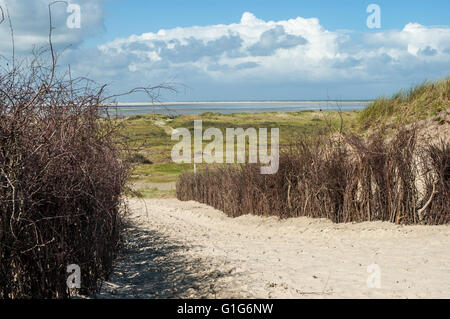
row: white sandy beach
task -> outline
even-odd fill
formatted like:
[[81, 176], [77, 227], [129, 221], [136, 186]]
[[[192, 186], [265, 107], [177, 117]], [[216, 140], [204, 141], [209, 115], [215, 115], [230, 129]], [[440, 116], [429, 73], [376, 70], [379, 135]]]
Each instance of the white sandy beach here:
[[[244, 216], [233, 219], [206, 205], [191, 201], [183, 202], [173, 199], [134, 200], [129, 201], [131, 210], [125, 253], [118, 259], [113, 277], [104, 285], [100, 298], [124, 297], [135, 298], [312, 298], [450, 298], [450, 226], [402, 226], [381, 222], [368, 222], [357, 224], [334, 224], [327, 220], [304, 218], [282, 220], [252, 216]], [[367, 288], [368, 275], [367, 267], [376, 263], [381, 269], [381, 288]]]

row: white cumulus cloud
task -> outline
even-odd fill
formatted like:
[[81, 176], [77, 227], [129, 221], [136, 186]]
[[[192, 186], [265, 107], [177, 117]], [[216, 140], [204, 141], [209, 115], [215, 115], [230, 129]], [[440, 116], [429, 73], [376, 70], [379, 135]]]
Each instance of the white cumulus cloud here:
[[364, 34], [360, 40], [352, 39], [352, 32], [346, 33], [326, 30], [316, 18], [298, 18], [279, 21], [265, 21], [256, 17], [251, 12], [245, 12], [238, 23], [170, 29], [136, 35], [106, 43], [98, 48], [102, 53], [111, 57], [126, 55], [130, 57], [133, 71], [153, 71], [156, 75], [163, 71], [176, 70], [183, 73], [183, 68], [194, 77], [202, 76], [218, 81], [282, 79], [293, 81], [308, 81], [361, 79], [367, 80], [413, 72], [412, 68], [425, 63], [430, 66], [431, 71], [441, 68], [443, 75], [449, 71], [448, 64], [450, 60], [450, 29], [446, 27], [428, 27], [413, 23], [408, 24], [400, 31], [390, 30]]
[[[103, 82], [112, 83], [115, 90], [157, 83], [172, 79], [193, 89], [188, 99], [246, 99], [325, 98], [329, 88], [332, 98], [368, 98], [426, 80], [450, 75], [450, 28], [446, 26], [426, 26], [411, 22], [399, 30], [385, 30], [361, 32], [327, 30], [317, 18], [295, 18], [277, 21], [265, 21], [246, 11], [237, 23], [173, 28], [115, 39], [92, 49], [77, 49], [76, 44], [81, 43], [89, 30], [74, 32], [65, 28], [65, 7], [61, 5], [55, 13], [55, 42], [64, 45], [71, 43], [76, 46], [66, 51], [61, 62], [65, 64], [71, 64], [73, 72]], [[17, 38], [19, 47], [44, 42], [47, 35], [46, 0], [35, 0], [31, 8], [26, 8], [22, 15], [16, 14], [15, 19], [23, 22], [17, 30], [24, 38]], [[84, 10], [83, 21], [97, 29], [104, 25], [101, 1], [85, 1], [84, 6], [91, 6], [88, 11]], [[19, 12], [24, 8], [23, 0], [18, 0], [17, 8], [10, 4], [10, 11]], [[8, 29], [1, 25], [0, 32], [2, 44], [6, 42]], [[39, 20], [33, 21], [32, 16], [38, 16]]]
[[[48, 6], [54, 0], [0, 0], [0, 6], [3, 10], [5, 20], [0, 26], [0, 53], [7, 56], [11, 54], [12, 50], [11, 33], [7, 15], [9, 12], [14, 34], [14, 41], [15, 49], [17, 54], [27, 54], [35, 47], [40, 47], [48, 44], [49, 22], [49, 17]], [[75, 1], [70, 1], [54, 3], [51, 7], [53, 32], [52, 41], [56, 49], [62, 49], [68, 46], [77, 47], [85, 39], [89, 36], [99, 33], [104, 30], [103, 17], [103, 0], [77, 0]], [[77, 4], [80, 8], [80, 28], [68, 28], [67, 21], [73, 12], [68, 10], [68, 4]]]

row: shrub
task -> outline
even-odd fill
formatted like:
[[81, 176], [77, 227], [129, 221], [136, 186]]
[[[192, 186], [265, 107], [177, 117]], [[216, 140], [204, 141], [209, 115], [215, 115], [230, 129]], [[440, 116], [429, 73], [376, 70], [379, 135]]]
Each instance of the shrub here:
[[121, 240], [120, 234], [124, 207], [121, 202], [121, 196], [129, 171], [126, 163], [120, 160], [121, 152], [116, 143], [117, 129], [113, 122], [106, 118], [99, 120], [100, 115], [105, 115], [103, 107], [103, 87], [96, 89], [90, 88], [90, 82], [80, 79], [73, 80], [68, 76], [57, 74], [54, 53], [51, 49], [52, 62], [50, 66], [36, 57], [28, 64], [10, 63], [0, 69], [0, 298], [68, 298], [72, 292], [66, 286], [68, 264], [78, 264], [81, 268], [81, 294], [95, 294], [99, 287], [99, 280], [106, 279], [112, 268], [112, 262], [118, 251]]
[[[425, 164], [425, 171], [428, 173], [425, 180], [426, 192], [424, 199], [428, 199], [429, 205], [422, 208], [423, 221], [429, 224], [443, 224], [450, 223], [450, 145], [441, 140], [439, 143], [430, 145], [423, 150], [426, 157]], [[427, 203], [422, 203], [422, 207]]]
[[128, 156], [127, 161], [134, 164], [152, 164], [152, 160], [151, 162], [145, 155], [141, 153], [133, 152]]
[[[325, 137], [305, 138], [292, 145], [289, 150], [280, 156], [280, 163], [278, 173], [271, 175], [261, 175], [256, 164], [227, 167], [223, 166], [208, 168], [197, 173], [185, 173], [180, 176], [176, 190], [177, 198], [181, 200], [195, 200], [212, 206], [232, 217], [248, 214], [268, 216], [273, 215], [282, 218], [304, 216], [330, 219], [334, 222], [356, 222], [380, 220], [401, 224], [441, 224], [450, 222], [449, 195], [450, 146], [446, 143], [421, 149], [416, 144], [416, 129], [401, 129], [388, 143], [381, 132], [375, 133], [368, 140], [355, 136]], [[426, 195], [421, 198], [416, 181], [420, 176], [419, 161], [425, 167], [424, 174], [426, 182]]]

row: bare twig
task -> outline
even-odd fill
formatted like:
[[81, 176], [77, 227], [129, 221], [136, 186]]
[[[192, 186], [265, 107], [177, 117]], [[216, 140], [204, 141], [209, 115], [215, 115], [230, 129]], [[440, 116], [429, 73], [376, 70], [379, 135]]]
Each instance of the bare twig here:
[[418, 210], [417, 213], [420, 221], [423, 221], [424, 214], [423, 214], [428, 207], [431, 203], [435, 194], [437, 193], [436, 188], [437, 182], [436, 180], [433, 184], [432, 192], [428, 200], [421, 209]]

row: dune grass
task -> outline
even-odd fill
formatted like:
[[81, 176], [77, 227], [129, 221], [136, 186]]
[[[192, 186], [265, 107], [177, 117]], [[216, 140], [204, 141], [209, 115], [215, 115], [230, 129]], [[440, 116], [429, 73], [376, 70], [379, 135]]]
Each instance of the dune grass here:
[[358, 121], [359, 125], [363, 128], [374, 128], [381, 125], [400, 125], [407, 124], [430, 117], [434, 117], [437, 121], [441, 120], [440, 114], [449, 114], [450, 106], [449, 98], [450, 94], [450, 76], [435, 82], [426, 81], [407, 90], [403, 90], [390, 97], [381, 96], [367, 106], [360, 114]]

